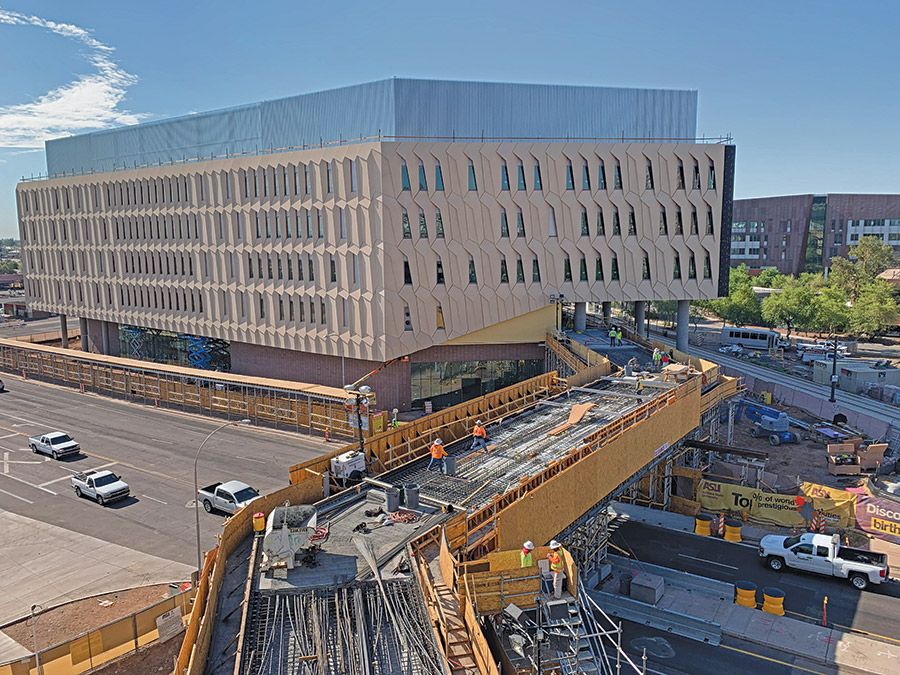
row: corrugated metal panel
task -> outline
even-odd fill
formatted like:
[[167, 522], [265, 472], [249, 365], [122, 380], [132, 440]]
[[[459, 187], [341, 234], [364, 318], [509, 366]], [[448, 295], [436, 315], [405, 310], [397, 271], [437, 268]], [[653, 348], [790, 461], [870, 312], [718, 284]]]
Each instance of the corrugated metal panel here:
[[594, 87], [391, 79], [179, 118], [50, 141], [45, 145], [49, 174], [88, 170], [103, 171], [118, 167], [164, 163], [189, 158], [242, 153], [376, 136], [570, 138], [692, 138], [696, 135], [697, 92]]

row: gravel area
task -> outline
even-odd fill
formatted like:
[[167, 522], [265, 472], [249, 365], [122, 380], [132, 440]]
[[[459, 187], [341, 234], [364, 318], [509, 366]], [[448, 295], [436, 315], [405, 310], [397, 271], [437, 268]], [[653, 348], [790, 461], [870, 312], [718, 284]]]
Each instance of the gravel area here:
[[91, 675], [167, 675], [173, 672], [175, 659], [182, 643], [181, 636], [176, 636], [163, 643], [155, 642], [142, 648], [137, 652], [120, 658], [96, 670], [92, 671]]

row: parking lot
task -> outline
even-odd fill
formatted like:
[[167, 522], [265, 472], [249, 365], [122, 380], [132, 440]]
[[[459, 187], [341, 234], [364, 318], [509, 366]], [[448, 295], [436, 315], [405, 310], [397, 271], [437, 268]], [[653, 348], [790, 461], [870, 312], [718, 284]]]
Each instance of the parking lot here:
[[[0, 508], [175, 561], [193, 563], [197, 559], [193, 510], [193, 459], [202, 440], [223, 421], [102, 398], [1, 373], [8, 391], [0, 394]], [[288, 467], [334, 448], [317, 438], [250, 427], [225, 427], [209, 440], [199, 461], [198, 476], [201, 487], [216, 481], [242, 480], [264, 494], [288, 484]], [[71, 474], [91, 469], [108, 469], [120, 475], [130, 485], [131, 497], [103, 507], [88, 499], [77, 499], [70, 485]], [[30, 452], [28, 438], [54, 429], [68, 433], [81, 444], [81, 454], [58, 460]], [[211, 548], [226, 516], [201, 512], [201, 530], [203, 549]]]

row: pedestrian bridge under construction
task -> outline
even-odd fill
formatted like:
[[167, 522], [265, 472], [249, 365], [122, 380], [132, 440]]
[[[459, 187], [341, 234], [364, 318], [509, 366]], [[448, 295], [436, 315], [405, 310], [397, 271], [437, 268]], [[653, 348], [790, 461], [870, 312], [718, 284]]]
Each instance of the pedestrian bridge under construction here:
[[[564, 626], [570, 637], [559, 641], [555, 662], [559, 673], [603, 651], [591, 640], [614, 639], [595, 626], [591, 630], [575, 580], [588, 578], [606, 556], [606, 502], [640, 484], [651, 470], [685, 460], [679, 442], [715, 415], [718, 404], [738, 392], [738, 381], [720, 376], [714, 364], [693, 359], [674, 382], [660, 374], [643, 374], [640, 388], [633, 378], [603, 377], [579, 387], [550, 373], [374, 436], [365, 442], [369, 471], [362, 483], [347, 487], [330, 475], [330, 460], [357, 447], [345, 446], [324, 457], [290, 468], [290, 486], [254, 502], [251, 510], [266, 513], [285, 503], [315, 504], [321, 515], [319, 526], [330, 537], [312, 557], [329, 552], [343, 567], [330, 564], [299, 572], [281, 572], [260, 567], [248, 508], [228, 520], [219, 548], [210, 552], [178, 666], [193, 675], [271, 673], [271, 663], [289, 663], [282, 672], [312, 673], [353, 672], [349, 667], [380, 673], [389, 661], [392, 672], [497, 673], [496, 662], [525, 663], [514, 652], [521, 645], [487, 629], [477, 616], [493, 614], [514, 600], [538, 621], [545, 590], [541, 574], [511, 569], [509, 562], [525, 539], [541, 544], [560, 538], [566, 551], [567, 601], [572, 603], [571, 616], [583, 618]], [[367, 633], [398, 611], [404, 613], [404, 631], [360, 650]], [[401, 509], [402, 518], [376, 513], [389, 510], [388, 491], [416, 485], [421, 503]], [[455, 468], [449, 475], [426, 470], [431, 443], [441, 437]], [[487, 424], [488, 449], [472, 451], [471, 431], [478, 418]], [[301, 619], [316, 633], [302, 649], [291, 636]]]

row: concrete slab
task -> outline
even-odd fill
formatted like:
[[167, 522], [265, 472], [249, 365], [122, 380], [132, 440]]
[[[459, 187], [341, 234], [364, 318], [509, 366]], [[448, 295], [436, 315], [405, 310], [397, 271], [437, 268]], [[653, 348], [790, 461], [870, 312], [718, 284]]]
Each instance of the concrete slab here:
[[738, 637], [743, 637], [758, 610], [732, 605], [731, 613], [726, 617], [724, 622], [721, 622], [723, 633], [729, 634]]
[[826, 628], [819, 628], [807, 623], [789, 619], [785, 620], [777, 619], [773, 622], [772, 628], [767, 637], [767, 644], [782, 650], [794, 653], [802, 653], [809, 658], [823, 663], [827, 657], [829, 646], [833, 640], [831, 635], [832, 631]]
[[[4, 527], [0, 529], [0, 579], [4, 580], [4, 592], [0, 598], [0, 625], [9, 623], [27, 615], [32, 604], [40, 604], [45, 609], [77, 599], [138, 586], [190, 579], [193, 567], [123, 547], [10, 512], [0, 511]], [[0, 638], [0, 662], [5, 658]]]
[[0, 631], [0, 662], [9, 662], [14, 660], [27, 658], [32, 654], [32, 650], [23, 646], [4, 633]]
[[829, 661], [839, 666], [874, 673], [900, 673], [900, 645], [892, 645], [877, 641], [858, 635], [833, 631], [833, 639], [829, 649]]

